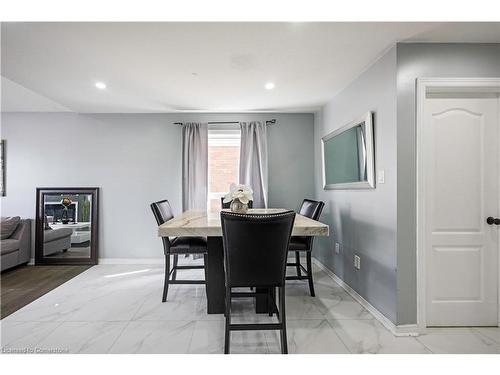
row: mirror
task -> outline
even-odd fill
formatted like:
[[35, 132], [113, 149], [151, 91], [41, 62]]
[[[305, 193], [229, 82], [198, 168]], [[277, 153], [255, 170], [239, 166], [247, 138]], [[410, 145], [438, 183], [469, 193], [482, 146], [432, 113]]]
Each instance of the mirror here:
[[323, 174], [323, 179], [324, 189], [352, 189], [375, 188], [374, 173], [374, 151], [373, 130], [372, 113], [368, 112], [365, 116], [342, 127], [334, 131], [322, 138]]
[[98, 188], [37, 188], [36, 246], [35, 264], [97, 264], [98, 196]]

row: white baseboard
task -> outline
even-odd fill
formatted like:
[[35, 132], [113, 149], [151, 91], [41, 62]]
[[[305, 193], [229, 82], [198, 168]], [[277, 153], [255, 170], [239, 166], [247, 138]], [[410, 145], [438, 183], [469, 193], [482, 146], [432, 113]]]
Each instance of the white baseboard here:
[[338, 284], [352, 297], [374, 316], [375, 318], [395, 336], [418, 336], [419, 332], [417, 324], [400, 325], [396, 325], [360, 295], [346, 283], [336, 275], [322, 263], [317, 259], [313, 257], [312, 259], [314, 264], [315, 264], [326, 273]]
[[117, 265], [136, 264], [140, 265], [149, 264], [165, 264], [165, 258], [164, 257], [160, 258], [98, 258], [98, 265]]
[[[125, 265], [129, 264], [146, 265], [150, 264], [151, 265], [165, 264], [165, 257], [159, 258], [99, 258], [98, 264], [103, 265]], [[179, 265], [183, 265], [196, 263], [203, 262], [203, 258], [201, 258], [194, 260], [190, 257], [179, 256], [178, 263]]]
[[[136, 264], [140, 265], [155, 264], [160, 264], [165, 265], [165, 257], [159, 258], [98, 258], [98, 264], [103, 265], [117, 265]], [[188, 262], [181, 257], [179, 260], [179, 264], [181, 265]], [[34, 258], [31, 258], [28, 263], [28, 265], [34, 265]]]
[[[98, 258], [98, 264], [105, 265], [136, 264], [140, 265], [149, 264], [165, 264], [165, 258], [163, 257], [161, 258]], [[28, 263], [28, 265], [35, 265], [34, 258], [31, 258]], [[183, 262], [178, 262], [181, 263]]]

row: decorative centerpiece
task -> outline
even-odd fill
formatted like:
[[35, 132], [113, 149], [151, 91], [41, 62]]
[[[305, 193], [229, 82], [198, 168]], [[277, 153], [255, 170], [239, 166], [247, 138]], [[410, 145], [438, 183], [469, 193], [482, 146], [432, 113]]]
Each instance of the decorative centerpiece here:
[[62, 224], [68, 224], [70, 220], [68, 216], [68, 208], [72, 203], [71, 199], [67, 197], [64, 197], [61, 202], [61, 203], [63, 206], [62, 216], [61, 218]]
[[248, 209], [248, 204], [250, 200], [253, 200], [253, 190], [249, 186], [236, 184], [232, 183], [230, 186], [230, 190], [224, 197], [223, 202], [227, 203], [231, 202], [230, 207], [232, 212], [242, 213], [246, 213]]

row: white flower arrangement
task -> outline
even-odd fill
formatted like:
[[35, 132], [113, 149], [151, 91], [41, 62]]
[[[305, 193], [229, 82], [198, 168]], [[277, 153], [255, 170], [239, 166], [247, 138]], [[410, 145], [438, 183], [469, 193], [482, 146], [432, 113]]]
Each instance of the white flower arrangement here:
[[228, 203], [234, 200], [234, 199], [238, 199], [242, 204], [248, 204], [250, 200], [253, 200], [253, 190], [249, 186], [238, 184], [232, 183], [230, 186], [230, 190], [224, 197], [223, 202]]

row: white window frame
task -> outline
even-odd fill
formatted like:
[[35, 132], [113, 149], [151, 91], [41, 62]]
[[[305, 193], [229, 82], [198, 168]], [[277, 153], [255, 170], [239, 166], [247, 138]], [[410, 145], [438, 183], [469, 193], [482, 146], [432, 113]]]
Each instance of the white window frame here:
[[[236, 146], [241, 147], [241, 129], [233, 127], [208, 126], [208, 147], [213, 146]], [[209, 192], [210, 184], [208, 184], [207, 201], [207, 209], [209, 209], [210, 201], [213, 199], [219, 199], [225, 195], [228, 191], [220, 192]], [[208, 181], [210, 181], [210, 167], [208, 167]], [[239, 183], [238, 181], [234, 181], [235, 183]]]

